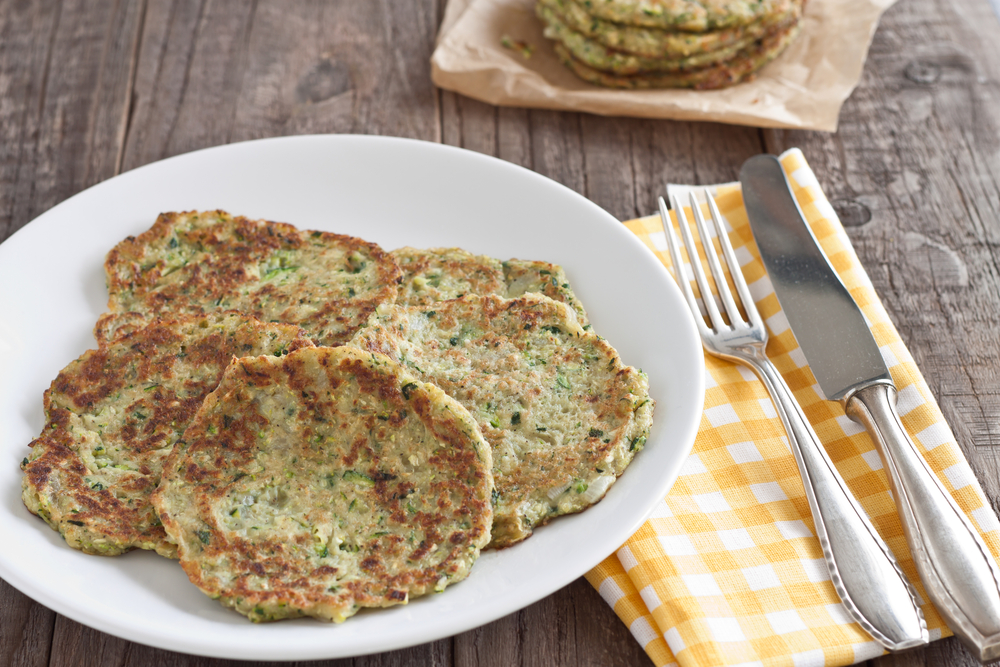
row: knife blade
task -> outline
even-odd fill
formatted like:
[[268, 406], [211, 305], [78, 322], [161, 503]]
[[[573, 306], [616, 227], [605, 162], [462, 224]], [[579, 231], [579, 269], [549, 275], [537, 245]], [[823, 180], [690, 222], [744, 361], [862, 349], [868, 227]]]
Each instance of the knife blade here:
[[927, 464], [904, 429], [896, 409], [896, 388], [863, 314], [835, 272], [809, 228], [777, 157], [759, 154], [745, 162], [740, 173], [744, 202], [752, 231], [779, 302], [798, 343], [827, 399], [841, 402], [848, 417], [864, 426], [875, 442], [886, 471], [908, 543], [926, 592], [953, 631], [983, 662], [1000, 657], [1000, 570], [982, 539]]

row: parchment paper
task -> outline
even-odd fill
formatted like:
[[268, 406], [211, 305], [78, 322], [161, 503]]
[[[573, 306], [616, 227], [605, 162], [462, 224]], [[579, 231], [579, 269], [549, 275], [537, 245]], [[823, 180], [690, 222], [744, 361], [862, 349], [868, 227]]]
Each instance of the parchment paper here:
[[[534, 0], [449, 0], [431, 61], [433, 82], [439, 86], [491, 104], [589, 112], [603, 115], [714, 121], [762, 127], [780, 127], [836, 131], [839, 109], [858, 83], [869, 46], [881, 13], [896, 0], [808, 0], [801, 22], [801, 34], [780, 57], [761, 70], [755, 80], [724, 89], [707, 91], [677, 90], [630, 91], [601, 88], [582, 81], [562, 65], [542, 33], [543, 25], [534, 13]], [[517, 50], [503, 47], [503, 38], [530, 45], [534, 53], [527, 59]]]

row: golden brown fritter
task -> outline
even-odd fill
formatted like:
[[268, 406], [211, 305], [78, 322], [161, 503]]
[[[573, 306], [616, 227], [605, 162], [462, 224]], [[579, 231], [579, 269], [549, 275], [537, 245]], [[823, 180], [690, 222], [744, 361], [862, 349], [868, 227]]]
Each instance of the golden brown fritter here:
[[117, 335], [107, 319], [133, 312], [144, 318], [232, 309], [246, 312], [261, 320], [300, 325], [318, 345], [338, 345], [348, 340], [380, 303], [391, 303], [395, 300], [400, 272], [392, 258], [377, 245], [354, 237], [316, 231], [301, 231], [288, 224], [249, 219], [220, 211], [161, 214], [151, 229], [136, 237], [128, 237], [109, 252], [105, 265], [109, 295], [109, 314], [101, 318], [94, 332], [100, 343]]
[[469, 413], [435, 386], [422, 382], [384, 356], [345, 347], [300, 350], [282, 358], [264, 357], [235, 359], [216, 391], [210, 395], [170, 457], [153, 501], [170, 537], [178, 543], [180, 561], [191, 581], [207, 594], [257, 622], [305, 615], [340, 622], [362, 608], [396, 605], [463, 579], [490, 538], [492, 481], [490, 450]]
[[150, 549], [174, 558], [177, 548], [169, 543], [148, 499], [160, 480], [163, 462], [234, 356], [269, 354], [278, 355], [312, 345], [299, 327], [263, 323], [240, 313], [219, 312], [170, 320], [158, 320], [97, 350], [90, 350], [62, 370], [44, 396], [47, 421], [42, 434], [31, 443], [31, 454], [22, 461], [24, 504], [62, 534], [70, 546], [92, 554], [116, 555], [134, 548]]
[[761, 68], [779, 55], [799, 34], [800, 27], [796, 24], [768, 34], [741, 50], [731, 59], [710, 66], [673, 72], [653, 72], [624, 75], [603, 71], [579, 60], [560, 42], [554, 43], [554, 49], [560, 60], [578, 76], [587, 82], [606, 87], [637, 90], [671, 88], [690, 88], [700, 90], [718, 89], [752, 79]]
[[433, 382], [470, 411], [492, 448], [497, 495], [491, 547], [508, 546], [528, 537], [534, 528], [556, 516], [581, 511], [600, 500], [645, 442], [652, 420], [653, 404], [644, 373], [623, 364], [614, 349], [603, 339], [582, 329], [568, 306], [538, 294], [527, 294], [516, 299], [472, 296], [422, 307], [383, 306], [349, 344], [393, 358], [425, 381]]
[[702, 32], [752, 24], [763, 17], [773, 15], [784, 0], [579, 0], [584, 10], [594, 17], [627, 25], [652, 27], [689, 32]]
[[403, 272], [396, 304], [403, 306], [420, 306], [470, 295], [486, 296], [491, 295], [514, 298], [530, 292], [540, 293], [567, 304], [574, 310], [581, 325], [589, 329], [589, 322], [585, 310], [571, 288], [562, 266], [542, 261], [512, 259], [502, 262], [486, 255], [474, 255], [459, 248], [443, 248], [421, 249], [406, 247], [391, 252]]
[[772, 5], [770, 13], [748, 24], [704, 32], [692, 32], [628, 25], [604, 20], [589, 14], [580, 0], [539, 0], [538, 4], [556, 14], [559, 19], [573, 30], [611, 49], [631, 54], [653, 58], [679, 58], [718, 51], [736, 44], [746, 45], [773, 30], [776, 26], [801, 16], [802, 0], [779, 0]]

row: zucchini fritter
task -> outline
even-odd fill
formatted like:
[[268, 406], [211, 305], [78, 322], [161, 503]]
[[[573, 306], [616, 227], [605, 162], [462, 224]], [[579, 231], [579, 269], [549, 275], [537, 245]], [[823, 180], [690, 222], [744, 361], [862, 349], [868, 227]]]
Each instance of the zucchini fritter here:
[[581, 325], [590, 328], [586, 312], [571, 288], [564, 270], [561, 266], [542, 261], [512, 259], [502, 262], [486, 255], [474, 255], [459, 248], [442, 248], [420, 249], [405, 247], [391, 252], [403, 272], [396, 304], [402, 306], [421, 306], [470, 295], [486, 296], [491, 295], [514, 298], [529, 292], [539, 293], [566, 304], [573, 308]]
[[746, 44], [773, 30], [775, 26], [797, 18], [801, 14], [802, 0], [781, 0], [774, 5], [772, 13], [744, 26], [739, 26], [706, 32], [686, 32], [620, 24], [597, 18], [589, 14], [579, 0], [539, 0], [538, 4], [555, 13], [567, 26], [606, 47], [631, 54], [653, 58], [679, 58], [716, 51], [739, 43]]
[[288, 325], [264, 324], [241, 313], [220, 312], [169, 320], [158, 320], [96, 350], [90, 350], [63, 369], [44, 395], [46, 425], [41, 435], [31, 443], [31, 454], [23, 460], [22, 498], [26, 506], [64, 536], [68, 545], [91, 554], [116, 555], [134, 548], [150, 549], [169, 557], [176, 557], [176, 547], [169, 543], [148, 499], [160, 480], [163, 462], [207, 395], [214, 389], [234, 356], [266, 354], [278, 355], [312, 345], [300, 328]]
[[442, 248], [420, 249], [405, 246], [390, 253], [399, 265], [403, 275], [396, 303], [407, 306], [423, 305], [461, 297], [468, 294], [484, 295], [489, 294], [503, 295], [506, 289], [501, 263], [494, 258], [482, 255], [477, 256], [459, 248]]
[[397, 605], [465, 578], [490, 536], [492, 481], [490, 450], [469, 413], [435, 386], [422, 382], [384, 356], [345, 347], [298, 350], [282, 358], [265, 357], [234, 359], [218, 388], [207, 399], [168, 461], [153, 500], [169, 536], [177, 542], [181, 564], [193, 583], [213, 598], [258, 622], [307, 615], [340, 622], [362, 608]]
[[702, 32], [752, 24], [763, 17], [774, 14], [776, 7], [781, 6], [783, 0], [579, 0], [584, 9], [594, 17], [622, 24], [660, 28], [688, 32]]
[[318, 345], [337, 345], [347, 341], [380, 303], [394, 302], [400, 272], [390, 255], [375, 244], [353, 237], [317, 231], [301, 231], [289, 224], [254, 220], [220, 211], [161, 214], [153, 226], [138, 237], [128, 237], [109, 252], [105, 265], [109, 295], [109, 314], [102, 317], [94, 331], [100, 343], [117, 335], [106, 320], [124, 313], [137, 313], [145, 318], [231, 309], [246, 312], [261, 320], [300, 325]]
[[733, 58], [743, 49], [755, 41], [755, 36], [743, 37], [713, 51], [704, 51], [682, 56], [645, 56], [610, 48], [599, 41], [569, 27], [564, 18], [544, 4], [536, 4], [536, 14], [545, 22], [544, 36], [559, 43], [576, 59], [590, 67], [619, 75], [628, 75], [640, 73], [677, 72], [710, 66]]
[[505, 547], [527, 538], [535, 527], [557, 516], [581, 511], [600, 500], [645, 442], [651, 424], [654, 402], [649, 396], [645, 374], [623, 364], [614, 349], [601, 338], [582, 329], [568, 306], [538, 294], [527, 294], [516, 299], [472, 296], [422, 307], [382, 306], [349, 345], [387, 355], [427, 382], [433, 382], [470, 411], [493, 450], [493, 473], [496, 485], [492, 547]]
[[565, 46], [558, 42], [554, 44], [554, 49], [561, 62], [582, 79], [593, 84], [613, 88], [642, 90], [668, 88], [690, 88], [700, 90], [708, 90], [721, 88], [752, 79], [761, 68], [782, 53], [799, 33], [800, 27], [796, 24], [784, 29], [773, 32], [759, 39], [729, 60], [702, 68], [673, 72], [655, 72], [621, 75], [597, 69], [575, 58]]

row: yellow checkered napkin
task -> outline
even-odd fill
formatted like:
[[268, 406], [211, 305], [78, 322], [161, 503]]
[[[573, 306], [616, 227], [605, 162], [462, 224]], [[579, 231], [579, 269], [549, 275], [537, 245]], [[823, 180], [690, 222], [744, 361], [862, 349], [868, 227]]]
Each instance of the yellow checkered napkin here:
[[[695, 445], [668, 497], [658, 504], [639, 532], [586, 576], [659, 666], [707, 667], [711, 665], [742, 665], [812, 667], [846, 665], [882, 655], [883, 649], [851, 621], [831, 585], [797, 468], [768, 394], [750, 370], [706, 355], [706, 403]], [[933, 470], [980, 531], [995, 557], [1000, 551], [1000, 526], [925, 382], [881, 304], [840, 223], [800, 151], [793, 149], [780, 159], [813, 232], [866, 317], [899, 391], [898, 408], [902, 421]], [[876, 450], [864, 429], [846, 418], [839, 404], [825, 400], [791, 332], [754, 246], [738, 184], [714, 188], [751, 293], [771, 333], [767, 353], [788, 383], [841, 474], [923, 597], [927, 599], [916, 573]], [[669, 267], [670, 261], [658, 215], [625, 223]], [[951, 634], [932, 605], [922, 604], [932, 640]]]

